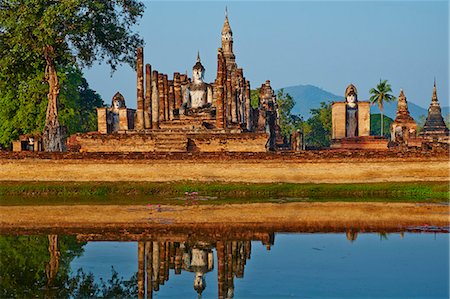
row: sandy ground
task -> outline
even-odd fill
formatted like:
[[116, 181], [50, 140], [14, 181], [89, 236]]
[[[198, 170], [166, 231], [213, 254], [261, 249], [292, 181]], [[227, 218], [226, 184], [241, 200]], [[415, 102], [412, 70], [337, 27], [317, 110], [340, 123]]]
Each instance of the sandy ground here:
[[343, 159], [339, 162], [256, 161], [169, 161], [151, 161], [65, 160], [28, 159], [18, 160], [6, 160], [0, 160], [0, 181], [151, 181], [156, 182], [184, 180], [263, 183], [278, 182], [307, 183], [352, 183], [423, 181], [448, 181], [450, 169], [448, 159], [412, 161], [399, 160], [375, 161], [356, 161]]
[[374, 203], [357, 203], [331, 202], [329, 203], [286, 203], [280, 204], [262, 203], [239, 205], [162, 206], [136, 205], [126, 206], [122, 205], [94, 206], [79, 205], [71, 206], [0, 206], [0, 232], [6, 233], [10, 230], [58, 228], [138, 228], [203, 227], [219, 226], [248, 228], [253, 227], [264, 227], [279, 231], [303, 231], [314, 230], [319, 231], [328, 230], [333, 231], [354, 228], [374, 230], [384, 229], [393, 230], [401, 230], [410, 226], [449, 226], [449, 206], [445, 204]]

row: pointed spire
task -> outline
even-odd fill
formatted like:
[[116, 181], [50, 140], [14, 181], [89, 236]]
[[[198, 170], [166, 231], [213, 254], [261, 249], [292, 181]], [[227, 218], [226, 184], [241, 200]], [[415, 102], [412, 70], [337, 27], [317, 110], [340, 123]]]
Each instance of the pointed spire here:
[[200, 58], [200, 54], [198, 49], [197, 61], [195, 62], [201, 62]]
[[405, 98], [406, 100], [406, 97], [405, 97], [403, 89], [402, 90], [401, 88], [400, 93], [398, 98], [400, 99], [401, 98]]
[[437, 102], [438, 100], [437, 95], [436, 80], [435, 78], [434, 80], [434, 84], [432, 98], [432, 102]]
[[228, 33], [232, 33], [228, 18], [228, 11], [226, 6], [225, 11], [225, 19], [224, 24], [222, 30], [222, 34]]

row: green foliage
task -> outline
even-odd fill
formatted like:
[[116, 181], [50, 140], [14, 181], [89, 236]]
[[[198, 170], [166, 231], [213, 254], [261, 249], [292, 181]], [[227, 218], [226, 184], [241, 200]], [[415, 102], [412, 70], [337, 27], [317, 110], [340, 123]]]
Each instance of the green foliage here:
[[380, 81], [376, 88], [373, 88], [369, 91], [371, 95], [370, 99], [369, 99], [372, 104], [377, 104], [381, 113], [380, 115], [381, 123], [381, 129], [380, 136], [384, 136], [383, 114], [384, 102], [391, 102], [397, 99], [396, 98], [396, 97], [389, 93], [392, 92], [391, 85], [387, 83], [387, 80], [381, 80], [380, 78]]
[[304, 126], [305, 142], [308, 147], [319, 148], [328, 147], [330, 146], [331, 132], [332, 127], [331, 116], [331, 103], [320, 102], [320, 108], [316, 109], [311, 109], [311, 116], [306, 122]]
[[60, 85], [61, 123], [67, 125], [70, 133], [95, 129], [95, 119], [93, 107], [101, 105], [100, 98], [90, 89], [77, 67], [91, 66], [96, 59], [106, 60], [114, 71], [120, 63], [135, 64], [135, 48], [144, 44], [138, 34], [133, 34], [132, 30], [143, 13], [144, 5], [137, 0], [113, 0], [109, 1], [93, 0], [50, 1], [44, 0], [2, 0], [0, 4], [0, 88], [1, 92], [0, 99], [1, 110], [0, 117], [0, 144], [6, 145], [19, 134], [42, 131], [47, 103], [45, 90], [49, 91], [47, 68], [55, 64]]
[[418, 134], [422, 131], [424, 126], [426, 122], [426, 117], [423, 115], [421, 115], [417, 121], [417, 134]]
[[288, 93], [284, 93], [284, 89], [278, 90], [277, 99], [278, 107], [279, 123], [282, 135], [287, 138], [293, 133], [298, 130], [301, 130], [303, 125], [303, 121], [302, 117], [297, 115], [293, 115], [291, 112], [295, 104], [294, 100]]
[[96, 283], [94, 275], [90, 273], [86, 274], [82, 269], [78, 269], [74, 276], [71, 272], [70, 263], [76, 258], [83, 254], [83, 246], [87, 243], [78, 243], [75, 236], [58, 236], [59, 264], [55, 278], [49, 286], [47, 279], [45, 266], [49, 263], [50, 257], [48, 248], [49, 242], [47, 236], [0, 236], [0, 298], [105, 298], [137, 298], [137, 277], [135, 273], [128, 281], [119, 277], [117, 272], [112, 268], [111, 278], [106, 280], [100, 279], [100, 284]]
[[[374, 136], [378, 135], [381, 136], [381, 123], [380, 114], [371, 114], [370, 117], [370, 135], [374, 135]], [[383, 118], [383, 130], [384, 134], [383, 136], [387, 138], [390, 138], [390, 128], [391, 124], [394, 120], [389, 117], [384, 115]]]
[[[37, 295], [42, 293], [42, 289], [47, 283], [45, 268], [50, 258], [48, 248], [49, 242], [47, 236], [0, 236], [0, 298], [20, 298], [43, 297]], [[84, 243], [78, 243], [75, 237], [64, 236], [59, 238], [58, 246], [61, 254], [58, 272], [54, 282], [56, 284], [60, 284], [68, 279], [70, 271], [70, 263], [75, 257], [80, 256], [83, 252], [83, 247]]]
[[258, 89], [250, 91], [251, 105], [252, 108], [255, 109], [259, 108], [259, 103], [260, 101], [259, 96], [260, 88], [258, 88]]
[[[448, 182], [406, 182], [401, 184], [395, 183], [353, 184], [308, 184], [286, 183], [273, 184], [269, 183], [231, 183], [183, 181], [181, 182], [162, 183], [148, 182], [132, 182], [125, 184], [119, 184], [111, 182], [4, 182], [0, 187], [0, 205], [80, 205], [93, 204], [106, 205], [117, 204], [121, 205], [138, 204], [168, 204], [181, 205], [185, 203], [185, 192], [198, 192], [199, 204], [225, 204], [241, 202], [266, 202], [277, 201], [281, 198], [291, 197], [293, 201], [330, 201], [334, 200], [345, 201], [405, 201], [442, 202], [449, 198], [449, 187]], [[103, 190], [101, 194], [97, 193], [98, 188]]]
[[45, 49], [49, 47], [53, 47], [53, 61], [58, 65], [65, 65], [69, 61], [76, 61], [79, 65], [91, 66], [97, 58], [103, 59], [107, 58], [107, 62], [114, 69], [121, 63], [134, 64], [134, 54], [137, 46], [142, 45], [142, 41], [137, 34], [132, 34], [132, 28], [143, 14], [144, 5], [138, 1], [132, 0], [116, 0], [112, 1], [90, 0], [52, 1], [42, 0], [2, 0], [0, 7], [0, 65], [17, 70], [27, 61], [42, 61]]
[[[0, 95], [0, 114], [0, 144], [7, 146], [21, 134], [36, 133], [41, 132], [44, 126], [46, 113], [48, 86], [44, 80], [44, 73], [39, 67], [28, 74], [20, 74], [16, 79], [23, 78], [19, 81], [13, 81], [10, 76], [8, 84], [1, 80], [1, 78], [9, 76], [0, 70], [0, 90], [4, 91]], [[100, 96], [91, 89], [79, 69], [75, 67], [67, 66], [59, 72], [61, 88], [60, 95], [60, 108], [59, 115], [61, 124], [67, 126], [69, 133], [93, 131], [97, 130], [97, 117], [95, 108], [104, 106], [103, 102]]]

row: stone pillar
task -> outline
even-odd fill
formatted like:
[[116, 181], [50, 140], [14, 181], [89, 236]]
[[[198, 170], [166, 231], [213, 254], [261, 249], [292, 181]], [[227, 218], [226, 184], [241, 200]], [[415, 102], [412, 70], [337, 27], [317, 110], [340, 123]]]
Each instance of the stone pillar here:
[[216, 116], [216, 127], [219, 129], [224, 129], [226, 125], [225, 121], [225, 117], [224, 96], [225, 98], [224, 89], [224, 74], [225, 70], [224, 69], [225, 65], [224, 65], [222, 49], [219, 48], [218, 53], [218, 58], [217, 76], [215, 84], [215, 88], [214, 95], [215, 93]]
[[165, 120], [169, 120], [169, 109], [170, 111], [169, 102], [169, 93], [168, 78], [167, 74], [164, 74], [163, 78], [164, 96], [164, 109], [165, 107], [164, 114], [164, 118]]
[[165, 112], [164, 93], [164, 83], [163, 78], [164, 78], [163, 74], [158, 74], [158, 84], [159, 102], [159, 120], [160, 122], [165, 120]]
[[184, 99], [188, 86], [188, 79], [186, 74], [182, 74], [180, 75], [181, 93], [181, 101], [183, 105], [185, 99]]
[[225, 298], [226, 293], [224, 292], [226, 287], [225, 282], [225, 274], [226, 276], [225, 269], [225, 249], [224, 242], [220, 241], [217, 241], [216, 246], [217, 257], [218, 263], [218, 268], [217, 272], [218, 280], [218, 298]]
[[107, 108], [97, 108], [98, 124], [98, 132], [102, 134], [106, 134], [108, 133], [107, 126]]
[[370, 103], [368, 102], [358, 102], [358, 136], [369, 136], [370, 134]]
[[151, 66], [150, 64], [146, 64], [145, 85], [145, 90], [144, 111], [144, 121], [145, 129], [151, 129], [152, 127], [152, 89]]
[[159, 279], [158, 283], [162, 285], [164, 284], [165, 278], [165, 255], [166, 257], [165, 250], [166, 252], [165, 242], [160, 242], [159, 245], [159, 258], [160, 262], [159, 267]]
[[345, 138], [346, 136], [346, 103], [344, 102], [334, 102], [332, 105], [332, 139], [338, 139]]
[[137, 69], [137, 109], [135, 121], [135, 129], [140, 130], [144, 129], [144, 83], [143, 52], [143, 48], [139, 47], [138, 49], [137, 47], [137, 65], [136, 63]]
[[175, 258], [174, 271], [176, 275], [181, 274], [182, 262], [182, 251], [178, 242], [175, 251]]
[[147, 299], [151, 299], [153, 294], [153, 269], [152, 265], [153, 261], [153, 253], [152, 242], [146, 241], [148, 242], [145, 242], [146, 272], [146, 289]]
[[168, 81], [169, 87], [169, 94], [168, 98], [169, 100], [169, 119], [171, 119], [172, 120], [174, 118], [173, 111], [175, 109], [175, 105], [174, 88], [174, 84], [172, 80], [170, 80]]
[[[119, 110], [118, 108], [119, 114], [119, 130], [122, 131], [127, 131], [129, 128], [128, 113], [128, 109], [126, 108], [120, 108]], [[133, 111], [132, 109], [131, 111]]]
[[138, 271], [137, 275], [138, 293], [138, 298], [144, 298], [145, 291], [144, 288], [145, 265], [145, 246], [144, 242], [140, 241], [138, 243]]
[[231, 123], [233, 119], [232, 115], [233, 110], [232, 103], [233, 100], [232, 95], [232, 89], [231, 78], [227, 76], [226, 83], [226, 106], [227, 112], [226, 114], [227, 124]]
[[182, 97], [181, 88], [180, 75], [177, 71], [175, 74], [174, 72], [174, 93], [175, 109], [180, 108], [182, 104]]
[[251, 131], [252, 129], [252, 116], [251, 109], [252, 111], [251, 102], [251, 94], [250, 83], [247, 79], [245, 82], [245, 105], [246, 123], [246, 127], [248, 131]]
[[159, 129], [159, 102], [158, 81], [158, 76], [159, 76], [157, 71], [153, 71], [152, 78], [152, 87], [151, 92], [152, 90], [151, 97], [151, 111], [152, 129]]
[[158, 291], [159, 289], [159, 266], [160, 262], [159, 257], [160, 256], [159, 249], [159, 242], [153, 242], [153, 257], [152, 255], [153, 261], [152, 265], [153, 273], [153, 289], [154, 291]]

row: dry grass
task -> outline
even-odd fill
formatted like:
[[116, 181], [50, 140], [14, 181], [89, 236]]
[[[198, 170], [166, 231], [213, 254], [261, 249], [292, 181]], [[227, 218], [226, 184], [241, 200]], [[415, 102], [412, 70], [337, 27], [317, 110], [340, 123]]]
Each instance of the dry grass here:
[[287, 203], [283, 204], [261, 203], [241, 205], [165, 206], [146, 206], [142, 205], [126, 206], [122, 205], [100, 206], [22, 206], [0, 207], [0, 230], [17, 229], [62, 228], [136, 227], [149, 228], [156, 226], [194, 226], [198, 227], [215, 225], [247, 227], [257, 225], [279, 229], [291, 227], [303, 228], [314, 227], [319, 230], [324, 227], [343, 229], [352, 227], [377, 229], [401, 229], [409, 226], [424, 225], [449, 226], [449, 205], [441, 204], [378, 203], [353, 203], [333, 202], [331, 203]]

